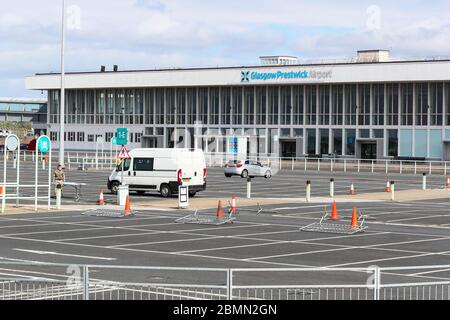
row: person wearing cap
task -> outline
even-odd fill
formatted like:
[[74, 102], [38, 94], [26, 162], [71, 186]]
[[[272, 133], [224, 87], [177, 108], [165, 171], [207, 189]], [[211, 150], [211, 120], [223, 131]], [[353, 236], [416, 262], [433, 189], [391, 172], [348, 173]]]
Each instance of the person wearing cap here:
[[62, 190], [65, 180], [65, 175], [64, 168], [60, 165], [58, 165], [58, 166], [54, 173], [54, 177], [56, 188]]

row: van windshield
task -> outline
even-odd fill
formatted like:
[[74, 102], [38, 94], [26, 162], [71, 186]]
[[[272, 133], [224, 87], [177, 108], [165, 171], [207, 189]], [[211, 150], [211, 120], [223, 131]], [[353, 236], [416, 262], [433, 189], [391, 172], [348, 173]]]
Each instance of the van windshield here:
[[121, 172], [122, 170], [122, 162], [124, 161], [124, 171], [128, 171], [130, 169], [131, 159], [126, 159], [124, 160], [122, 160], [117, 166], [116, 170], [117, 172]]

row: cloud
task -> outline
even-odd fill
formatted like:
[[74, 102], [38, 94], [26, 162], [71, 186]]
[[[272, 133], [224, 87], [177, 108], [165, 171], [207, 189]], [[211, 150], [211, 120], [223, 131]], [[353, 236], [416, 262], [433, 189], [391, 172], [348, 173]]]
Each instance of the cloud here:
[[[444, 55], [450, 51], [450, 5], [449, 1], [401, 0], [396, 1], [380, 0], [311, 1], [301, 0], [230, 0], [226, 1], [212, 0], [67, 0], [68, 6], [78, 6], [80, 14], [80, 28], [67, 31], [67, 71], [96, 70], [102, 65], [111, 66], [117, 63], [122, 69], [257, 64], [259, 55], [281, 54], [296, 55], [302, 58], [345, 57], [354, 56], [357, 49], [392, 48], [394, 55], [413, 56]], [[0, 15], [0, 96], [29, 96], [41, 93], [26, 92], [22, 81], [17, 80], [38, 72], [59, 71], [61, 8], [52, 0], [31, 1], [27, 0], [6, 1], [2, 0]]]

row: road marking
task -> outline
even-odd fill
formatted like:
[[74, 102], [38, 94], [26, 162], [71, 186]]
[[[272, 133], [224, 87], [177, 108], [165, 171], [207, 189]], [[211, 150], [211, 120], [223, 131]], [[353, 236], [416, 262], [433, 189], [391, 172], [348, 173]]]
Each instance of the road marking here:
[[361, 261], [349, 263], [333, 265], [327, 266], [327, 268], [334, 268], [343, 267], [351, 265], [363, 264], [370, 263], [380, 262], [396, 260], [408, 259], [425, 257], [435, 255], [446, 255], [450, 253], [450, 251], [442, 251], [444, 252], [428, 253], [415, 255], [407, 256], [402, 256], [390, 258], [377, 259], [373, 260]]
[[423, 216], [411, 218], [406, 218], [393, 220], [389, 220], [386, 222], [391, 223], [404, 221], [415, 220], [428, 219], [432, 218], [449, 217], [450, 217], [450, 215], [429, 215], [427, 216]]
[[31, 250], [25, 249], [18, 249], [16, 248], [12, 250], [28, 253], [40, 255], [51, 255], [60, 256], [73, 257], [87, 259], [104, 260], [109, 261], [113, 261], [118, 259], [115, 258], [98, 257], [92, 256], [76, 255], [70, 254], [66, 254], [54, 252], [46, 251]]
[[434, 273], [445, 272], [450, 271], [450, 269], [438, 269], [440, 270], [428, 271], [417, 273], [411, 274], [411, 276], [420, 276]]

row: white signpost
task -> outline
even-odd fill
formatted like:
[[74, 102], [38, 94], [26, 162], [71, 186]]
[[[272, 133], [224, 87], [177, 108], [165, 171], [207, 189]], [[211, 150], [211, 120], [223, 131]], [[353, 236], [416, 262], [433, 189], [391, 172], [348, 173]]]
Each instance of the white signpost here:
[[50, 138], [47, 136], [42, 136], [38, 138], [36, 145], [35, 158], [36, 163], [35, 164], [35, 211], [38, 212], [38, 202], [39, 196], [38, 198], [39, 178], [39, 169], [38, 165], [39, 161], [39, 153], [43, 154], [48, 154], [48, 198], [47, 196], [48, 202], [48, 211], [51, 207], [51, 188], [52, 180], [51, 173], [52, 155], [51, 148], [52, 144]]
[[3, 171], [3, 182], [2, 203], [2, 207], [1, 212], [4, 213], [6, 208], [7, 186], [8, 188], [7, 179], [7, 168], [8, 152], [17, 152], [17, 154], [13, 156], [14, 162], [17, 158], [17, 163], [15, 162], [15, 167], [17, 171], [16, 176], [16, 182], [10, 186], [16, 186], [16, 207], [20, 206], [19, 205], [19, 195], [20, 173], [20, 165], [18, 160], [20, 153], [20, 140], [17, 135], [8, 135], [5, 140], [4, 156]]
[[121, 186], [119, 187], [118, 194], [118, 204], [123, 207], [126, 203], [126, 199], [129, 194], [129, 186], [124, 183], [124, 166], [125, 160], [131, 159], [131, 157], [125, 145], [123, 145], [119, 153], [118, 158], [122, 161], [121, 170], [122, 170], [121, 175]]

